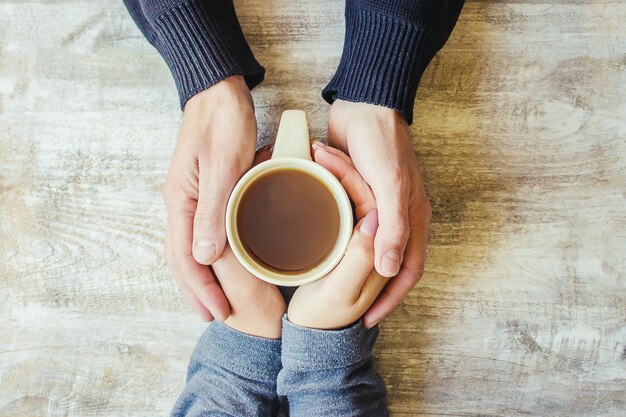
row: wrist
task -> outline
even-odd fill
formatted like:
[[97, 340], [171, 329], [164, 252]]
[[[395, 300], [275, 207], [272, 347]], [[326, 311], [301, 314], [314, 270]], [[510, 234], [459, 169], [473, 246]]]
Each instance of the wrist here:
[[[332, 144], [345, 152], [349, 152], [349, 138], [348, 131], [359, 127], [370, 126], [370, 127], [377, 126], [384, 129], [383, 135], [392, 134], [393, 138], [400, 136], [394, 133], [403, 130], [408, 132], [409, 128], [408, 124], [404, 116], [392, 108], [363, 102], [350, 101], [337, 99], [331, 106], [328, 118], [328, 124], [329, 138], [332, 138]], [[361, 143], [361, 137], [356, 141]]]
[[334, 111], [345, 115], [346, 122], [350, 122], [350, 119], [362, 114], [366, 114], [371, 117], [373, 115], [376, 119], [383, 120], [387, 122], [407, 124], [405, 117], [395, 109], [381, 105], [364, 102], [352, 101], [338, 99], [331, 105], [331, 113]]
[[224, 322], [228, 327], [247, 335], [269, 339], [280, 339], [282, 330], [281, 318], [283, 314], [274, 316], [276, 317], [265, 317], [261, 314], [252, 312], [252, 314], [243, 314], [240, 312], [235, 312]]
[[250, 91], [243, 76], [237, 75], [225, 78], [208, 88], [192, 96], [187, 102], [184, 108], [185, 113], [189, 112], [203, 111], [215, 105], [222, 107], [234, 107], [243, 110], [254, 110], [254, 105]]

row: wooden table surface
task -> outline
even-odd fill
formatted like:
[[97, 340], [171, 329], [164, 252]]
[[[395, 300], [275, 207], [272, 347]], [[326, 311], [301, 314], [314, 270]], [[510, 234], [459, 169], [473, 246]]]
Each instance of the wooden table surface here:
[[[387, 386], [392, 416], [626, 416], [626, 2], [620, 1], [555, 2], [528, 0], [524, 1], [468, 1], [450, 41], [429, 66], [419, 89], [412, 132], [434, 211], [426, 273], [421, 283], [383, 326], [376, 353]], [[205, 326], [190, 309], [170, 277], [161, 256], [165, 215], [160, 193], [180, 119], [174, 84], [163, 61], [142, 37], [120, 2], [52, 0], [0, 0], [0, 416], [166, 416], [182, 388], [187, 359]], [[323, 139], [328, 108], [319, 95], [338, 62], [343, 38], [342, 1], [239, 0], [235, 4], [253, 50], [267, 69], [266, 81], [254, 91], [262, 143], [274, 136], [281, 110], [301, 107], [309, 113], [312, 136]]]

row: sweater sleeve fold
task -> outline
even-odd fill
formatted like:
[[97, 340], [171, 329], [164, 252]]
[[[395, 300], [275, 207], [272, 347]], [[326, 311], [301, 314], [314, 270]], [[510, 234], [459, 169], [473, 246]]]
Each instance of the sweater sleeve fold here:
[[267, 339], [242, 333], [220, 322], [213, 322], [204, 333], [192, 355], [188, 367], [186, 387], [174, 406], [171, 417], [195, 417], [208, 416], [231, 417], [264, 417], [276, 415], [278, 408], [278, 400], [276, 392], [276, 381], [281, 365], [281, 339]]
[[265, 71], [254, 56], [246, 40], [239, 24], [232, 0], [213, 0], [209, 1], [197, 0], [124, 0], [129, 12], [144, 35], [159, 52], [166, 62], [174, 78], [179, 95], [181, 109], [193, 95], [206, 89], [227, 77], [235, 75], [243, 75], [250, 90], [263, 80]]
[[411, 123], [413, 118], [413, 106], [419, 81], [426, 68], [436, 53], [442, 48], [452, 31], [457, 20], [464, 2], [460, 0], [347, 0], [345, 12], [346, 30], [342, 55], [337, 71], [322, 93], [323, 98], [330, 103], [337, 99], [349, 101], [369, 103], [391, 108], [399, 112]]
[[366, 329], [360, 321], [349, 327], [341, 330], [320, 330], [297, 326], [284, 317], [283, 322], [282, 367], [277, 378], [277, 392], [283, 407], [289, 409], [289, 415], [295, 417], [320, 417], [324, 416], [347, 417], [383, 417], [388, 416], [385, 385], [377, 372], [372, 353], [378, 334], [378, 328]]

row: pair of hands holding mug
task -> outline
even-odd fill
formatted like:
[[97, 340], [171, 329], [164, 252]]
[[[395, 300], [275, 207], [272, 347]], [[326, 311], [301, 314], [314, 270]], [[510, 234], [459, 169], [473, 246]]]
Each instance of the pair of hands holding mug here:
[[[289, 322], [305, 327], [323, 329], [335, 329], [345, 327], [359, 319], [370, 306], [389, 279], [380, 276], [373, 267], [374, 259], [374, 238], [378, 225], [378, 218], [373, 195], [346, 155], [336, 149], [314, 145], [314, 160], [326, 168], [337, 177], [342, 179], [342, 184], [355, 204], [356, 215], [359, 220], [355, 228], [346, 252], [340, 263], [327, 275], [319, 280], [299, 287], [292, 297], [288, 307]], [[256, 278], [240, 264], [227, 243], [221, 257], [213, 263], [212, 267], [230, 304], [231, 312], [225, 323], [232, 328], [248, 334], [270, 338], [279, 338], [281, 334], [281, 319], [287, 307], [284, 298], [276, 286]], [[270, 158], [269, 150], [261, 150], [256, 155], [254, 165]]]
[[[180, 288], [201, 317], [206, 320], [226, 320], [234, 308], [229, 301], [225, 280], [219, 283], [213, 273], [220, 274], [216, 264], [226, 246], [225, 211], [229, 195], [240, 177], [254, 164], [257, 128], [252, 98], [242, 76], [232, 76], [193, 97], [186, 104], [179, 137], [169, 169], [164, 189], [164, 198], [168, 214], [168, 220], [164, 256]], [[362, 177], [361, 186], [373, 194], [378, 212], [379, 226], [373, 242], [373, 266], [381, 276], [391, 278], [364, 316], [364, 324], [370, 328], [389, 314], [419, 280], [423, 272], [431, 210], [412, 147], [409, 128], [404, 118], [395, 111], [379, 106], [337, 100], [331, 107], [328, 125], [329, 144], [351, 156], [339, 157], [354, 168], [344, 178], [338, 176], [344, 187], [357, 176]], [[213, 271], [205, 266], [213, 264]]]

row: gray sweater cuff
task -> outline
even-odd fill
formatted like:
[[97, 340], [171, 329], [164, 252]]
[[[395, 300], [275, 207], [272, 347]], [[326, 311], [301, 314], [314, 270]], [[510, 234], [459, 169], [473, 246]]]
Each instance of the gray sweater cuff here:
[[[223, 368], [243, 377], [259, 381], [275, 381], [281, 368], [281, 339], [269, 339], [246, 334], [231, 328], [223, 323], [215, 321], [211, 323], [201, 338], [192, 357], [196, 361], [200, 363], [212, 363], [219, 367]], [[190, 368], [195, 364], [190, 363]]]
[[302, 327], [288, 321], [286, 314], [283, 318], [282, 343], [282, 364], [284, 368], [304, 371], [347, 367], [366, 360], [370, 357], [379, 332], [377, 326], [371, 329], [366, 329], [363, 325], [361, 320], [347, 328], [339, 330], [324, 330]]

